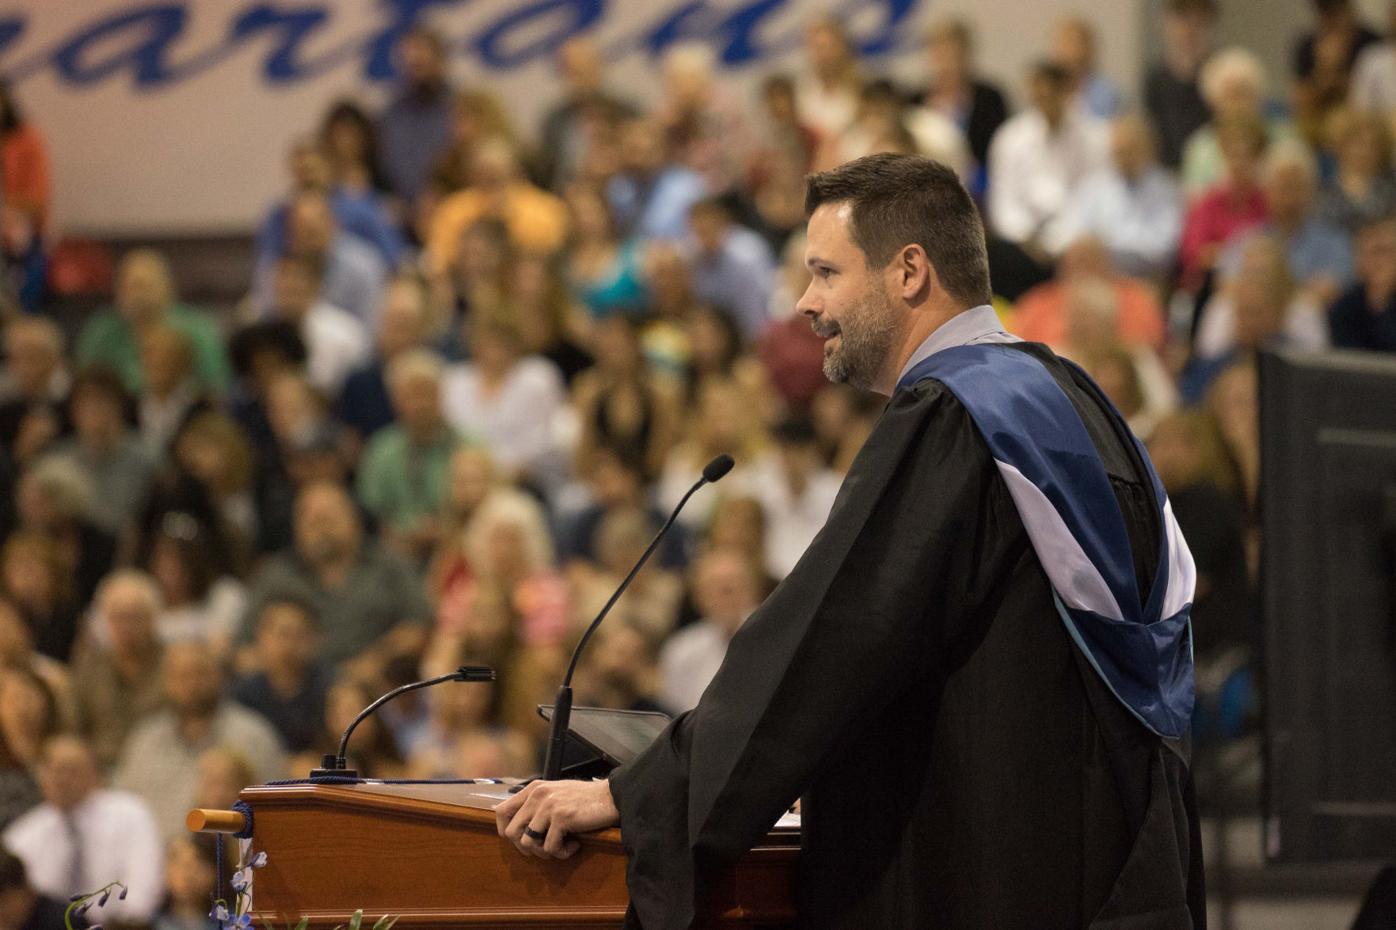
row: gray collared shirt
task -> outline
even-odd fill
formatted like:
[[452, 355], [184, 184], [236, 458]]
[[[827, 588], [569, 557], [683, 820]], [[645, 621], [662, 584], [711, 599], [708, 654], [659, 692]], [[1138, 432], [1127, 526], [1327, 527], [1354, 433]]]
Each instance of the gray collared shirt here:
[[944, 323], [930, 334], [913, 353], [898, 375], [897, 384], [918, 364], [939, 351], [963, 345], [989, 343], [1010, 343], [1023, 341], [1002, 328], [995, 310], [987, 303], [961, 312]]

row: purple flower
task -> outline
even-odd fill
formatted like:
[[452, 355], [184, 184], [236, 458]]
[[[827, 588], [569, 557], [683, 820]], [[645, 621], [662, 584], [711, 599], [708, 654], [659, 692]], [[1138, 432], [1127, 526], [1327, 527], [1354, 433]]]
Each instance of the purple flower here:
[[84, 914], [92, 907], [94, 902], [90, 899], [85, 901], [77, 907], [74, 913], [78, 915]]
[[230, 884], [234, 891], [240, 893], [246, 890], [250, 882], [250, 875], [248, 870], [244, 869], [235, 872], [231, 879]]
[[226, 906], [220, 902], [214, 907], [209, 916], [221, 926], [225, 924], [230, 919], [230, 915]]
[[105, 907], [111, 895], [111, 889], [109, 888], [103, 892], [98, 900], [97, 905], [99, 907]]
[[128, 888], [121, 884], [120, 889], [118, 896], [118, 900], [124, 901], [126, 899], [128, 892]]
[[250, 913], [244, 913], [237, 917], [232, 926], [241, 930], [249, 930], [252, 926], [252, 917]]
[[268, 859], [267, 853], [264, 851], [260, 851], [254, 858], [249, 865], [250, 868], [255, 869], [259, 869], [266, 866]]

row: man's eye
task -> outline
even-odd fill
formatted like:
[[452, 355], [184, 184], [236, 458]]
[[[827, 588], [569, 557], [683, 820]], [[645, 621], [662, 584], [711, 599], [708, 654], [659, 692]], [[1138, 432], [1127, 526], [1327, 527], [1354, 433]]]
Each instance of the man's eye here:
[[833, 274], [832, 269], [820, 267], [817, 271], [818, 276], [826, 280]]

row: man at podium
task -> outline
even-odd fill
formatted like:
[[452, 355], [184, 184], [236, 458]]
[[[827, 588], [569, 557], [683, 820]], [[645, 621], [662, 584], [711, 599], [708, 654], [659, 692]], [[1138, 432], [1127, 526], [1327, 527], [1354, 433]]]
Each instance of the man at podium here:
[[993, 312], [983, 230], [975, 206], [950, 169], [918, 156], [874, 155], [809, 178], [807, 262], [813, 279], [796, 307], [824, 339], [825, 375], [891, 398], [850, 470], [826, 524], [790, 575], [743, 626], [700, 704], [606, 782], [536, 782], [497, 809], [500, 832], [528, 855], [565, 858], [578, 848], [568, 835], [619, 824], [628, 858], [629, 926], [678, 930], [690, 926], [705, 873], [751, 848], [799, 796], [804, 802], [798, 898], [800, 926], [819, 928], [1187, 928], [1204, 926], [1202, 867], [1187, 759], [1192, 693], [1190, 609], [1195, 578], [1192, 561], [1151, 464], [1113, 407], [1079, 369], [1002, 331]]

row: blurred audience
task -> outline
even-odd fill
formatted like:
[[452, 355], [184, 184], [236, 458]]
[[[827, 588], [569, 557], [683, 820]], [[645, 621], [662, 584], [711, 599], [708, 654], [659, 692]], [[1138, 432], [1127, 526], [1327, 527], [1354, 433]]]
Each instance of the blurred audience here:
[[[228, 807], [247, 784], [309, 772], [360, 710], [387, 689], [468, 663], [494, 666], [498, 682], [404, 697], [357, 730], [349, 763], [367, 777], [525, 775], [537, 768], [545, 729], [534, 706], [550, 699], [573, 646], [712, 457], [733, 454], [735, 471], [697, 497], [619, 602], [578, 666], [577, 699], [600, 707], [682, 711], [698, 701], [736, 631], [817, 534], [885, 401], [823, 378], [821, 342], [793, 306], [810, 282], [803, 231], [805, 174], [870, 151], [917, 152], [949, 163], [985, 207], [997, 310], [1010, 329], [1079, 363], [1148, 445], [1198, 566], [1194, 629], [1202, 681], [1254, 661], [1260, 499], [1256, 356], [1277, 347], [1396, 351], [1396, 175], [1392, 174], [1393, 42], [1375, 42], [1347, 0], [1314, 0], [1311, 27], [1296, 40], [1292, 79], [1268, 86], [1260, 58], [1241, 45], [1214, 51], [1215, 0], [1163, 0], [1160, 58], [1143, 72], [1135, 112], [1106, 23], [1069, 15], [1042, 34], [1019, 112], [975, 67], [975, 17], [934, 19], [912, 56], [891, 67], [842, 14], [807, 17], [779, 70], [737, 75], [731, 49], [675, 40], [651, 50], [649, 81], [622, 84], [605, 47], [586, 35], [562, 42], [535, 114], [479, 80], [457, 89], [447, 72], [455, 49], [419, 20], [390, 36], [397, 81], [379, 113], [336, 95], [309, 126], [292, 127], [285, 186], [258, 226], [242, 303], [206, 299], [209, 270], [180, 246], [124, 254], [106, 308], [46, 284], [48, 252], [70, 251], [50, 192], [42, 132], [0, 81], [0, 254], [0, 829], [27, 830], [44, 870], [0, 863], [0, 924], [44, 917], [43, 895], [101, 883], [137, 861], [97, 829], [129, 815], [154, 837], [140, 864], [140, 920], [165, 930], [204, 927], [214, 875], [207, 844], [179, 830], [187, 806]], [[174, 280], [211, 312], [180, 302]]]
[[1105, 243], [1089, 234], [1073, 242], [1062, 255], [1053, 280], [1029, 290], [1016, 304], [1010, 330], [1025, 339], [1059, 347], [1066, 342], [1067, 316], [1066, 307], [1068, 290], [1076, 283], [1087, 280], [1102, 281], [1111, 289], [1118, 308], [1118, 330], [1120, 338], [1127, 343], [1162, 348], [1165, 336], [1163, 313], [1154, 290], [1147, 283], [1117, 272]]
[[1353, 276], [1353, 255], [1349, 237], [1341, 230], [1324, 221], [1315, 212], [1317, 165], [1309, 150], [1295, 140], [1285, 140], [1272, 146], [1260, 173], [1268, 217], [1254, 232], [1234, 236], [1218, 259], [1218, 270], [1224, 276], [1234, 274], [1241, 252], [1254, 235], [1270, 235], [1282, 245], [1297, 288], [1316, 303], [1326, 305], [1351, 283]]
[[1264, 125], [1253, 118], [1242, 117], [1220, 124], [1216, 129], [1216, 139], [1225, 164], [1223, 180], [1209, 188], [1192, 202], [1185, 216], [1179, 249], [1180, 284], [1187, 291], [1197, 293], [1207, 287], [1221, 252], [1232, 237], [1260, 225], [1268, 216], [1265, 194], [1260, 185], [1259, 168], [1267, 144]]
[[507, 140], [497, 137], [483, 141], [474, 149], [467, 187], [445, 198], [435, 209], [426, 246], [426, 255], [432, 269], [438, 272], [446, 269], [464, 231], [482, 219], [492, 219], [503, 223], [515, 248], [525, 252], [551, 254], [563, 246], [567, 231], [567, 209], [558, 197], [533, 185], [523, 174], [516, 151]]
[[462, 439], [444, 418], [442, 407], [443, 366], [438, 356], [426, 349], [411, 349], [398, 354], [389, 364], [386, 375], [396, 421], [376, 433], [364, 447], [355, 484], [359, 502], [375, 518], [386, 541], [411, 557], [424, 561], [438, 539], [435, 518], [446, 498], [449, 460]]
[[194, 358], [194, 374], [203, 388], [219, 394], [227, 389], [230, 373], [221, 330], [213, 318], [194, 308], [179, 302], [175, 292], [173, 274], [165, 257], [154, 250], [135, 250], [124, 257], [117, 271], [114, 308], [96, 313], [84, 323], [76, 345], [75, 355], [79, 366], [103, 365], [115, 371], [128, 389], [139, 392], [144, 382], [140, 350], [142, 333], [159, 324], [165, 324], [179, 331], [188, 339]]
[[674, 714], [693, 708], [721, 665], [731, 638], [760, 603], [763, 596], [756, 570], [741, 552], [729, 549], [715, 549], [700, 557], [693, 565], [693, 594], [701, 619], [675, 633], [662, 647], [659, 656], [660, 685], [659, 703]]
[[409, 205], [422, 193], [428, 174], [436, 159], [450, 144], [451, 115], [451, 88], [448, 82], [445, 41], [439, 34], [423, 26], [416, 26], [403, 33], [394, 50], [395, 63], [400, 79], [397, 93], [378, 117], [377, 156], [389, 189], [404, 204]]
[[1349, 79], [1358, 56], [1367, 48], [1380, 43], [1382, 38], [1359, 20], [1350, 0], [1312, 0], [1311, 5], [1315, 15], [1314, 28], [1300, 36], [1293, 49], [1294, 101], [1297, 119], [1301, 125], [1310, 129], [1310, 138], [1315, 137], [1326, 113], [1346, 100], [1349, 93]]
[[[187, 641], [167, 646], [161, 665], [162, 708], [140, 718], [125, 741], [114, 771], [113, 784], [140, 797], [149, 807], [163, 841], [183, 832], [185, 815], [194, 805], [200, 775], [198, 761], [204, 751], [217, 746], [236, 747], [255, 763], [255, 777], [262, 782], [279, 777], [286, 767], [285, 747], [273, 726], [264, 717], [235, 703], [227, 696], [224, 671], [211, 649], [202, 643]], [[158, 862], [158, 849], [146, 861]]]
[[738, 322], [746, 341], [758, 337], [766, 326], [770, 297], [770, 286], [774, 270], [774, 260], [768, 245], [758, 234], [737, 224], [724, 200], [715, 197], [696, 202], [689, 212], [694, 241], [689, 258], [693, 293], [698, 300], [727, 310]]
[[310, 606], [288, 597], [265, 600], [254, 621], [253, 643], [247, 665], [257, 670], [236, 680], [231, 689], [232, 698], [243, 706], [258, 713], [273, 725], [287, 750], [295, 754], [315, 747], [324, 716], [326, 696], [330, 683], [330, 671], [317, 657], [320, 620]]
[[1366, 44], [1364, 48], [1357, 52], [1351, 70], [1349, 102], [1354, 109], [1383, 116], [1396, 112], [1396, 5], [1388, 5], [1388, 23], [1385, 41]]
[[1396, 177], [1392, 173], [1392, 130], [1387, 117], [1370, 113], [1337, 111], [1328, 120], [1329, 145], [1336, 157], [1336, 164], [1320, 195], [1320, 212], [1324, 218], [1352, 234], [1366, 222], [1389, 216], [1396, 210]]
[[570, 38], [559, 47], [556, 59], [557, 72], [562, 84], [562, 96], [544, 115], [540, 133], [540, 174], [551, 190], [561, 190], [578, 177], [588, 160], [588, 149], [595, 144], [595, 120], [598, 113], [629, 115], [635, 113], [632, 105], [612, 93], [607, 84], [602, 51], [594, 40], [584, 34]]
[[796, 82], [796, 102], [800, 119], [822, 137], [837, 135], [848, 127], [855, 117], [862, 83], [859, 62], [844, 25], [837, 18], [825, 17], [814, 20], [806, 27], [804, 37], [804, 69]]
[[97, 889], [112, 881], [122, 881], [129, 893], [94, 907], [90, 913], [98, 920], [138, 923], [149, 920], [158, 908], [163, 892], [162, 842], [149, 808], [134, 792], [105, 788], [98, 764], [89, 746], [76, 736], [55, 736], [45, 744], [38, 770], [44, 801], [8, 826], [2, 835], [6, 847], [24, 861], [25, 870], [36, 891], [59, 900]]
[[1333, 345], [1339, 348], [1373, 350], [1391, 352], [1396, 351], [1396, 217], [1388, 217], [1370, 223], [1359, 229], [1357, 237], [1357, 282], [1334, 301], [1327, 313]]
[[672, 159], [668, 152], [662, 126], [654, 119], [638, 117], [627, 121], [620, 130], [619, 168], [608, 181], [606, 191], [621, 236], [660, 240], [682, 240], [688, 232], [688, 213], [691, 206], [708, 193], [708, 186], [702, 175]]
[[159, 675], [165, 650], [155, 626], [162, 604], [158, 588], [153, 578], [135, 570], [118, 570], [103, 581], [88, 619], [88, 628], [73, 660], [74, 675], [83, 685], [75, 692], [78, 730], [89, 739], [92, 751], [105, 769], [114, 764], [135, 724], [156, 711], [164, 698]]
[[296, 193], [287, 206], [285, 242], [278, 251], [259, 253], [257, 261], [257, 296], [262, 316], [284, 315], [283, 273], [289, 262], [298, 264], [309, 278], [310, 296], [299, 301], [308, 307], [319, 302], [336, 308], [354, 317], [361, 326], [370, 331], [376, 327], [382, 294], [390, 269], [374, 245], [342, 228], [337, 220], [330, 201], [324, 192], [309, 190]]
[[1070, 75], [1059, 65], [1047, 61], [1033, 65], [1027, 77], [1031, 107], [1008, 119], [995, 136], [989, 152], [988, 222], [997, 235], [1036, 254], [1045, 254], [1053, 226], [1060, 221], [1084, 180], [1105, 163], [1105, 136], [1100, 125], [1071, 104]]
[[1156, 162], [1152, 127], [1140, 116], [1126, 116], [1112, 123], [1110, 139], [1110, 165], [1087, 178], [1044, 244], [1054, 256], [1083, 236], [1090, 235], [1100, 240], [1110, 253], [1114, 265], [1124, 273], [1138, 278], [1161, 279], [1172, 269], [1182, 226], [1182, 197], [1171, 175]]
[[1180, 175], [1184, 190], [1190, 199], [1200, 196], [1224, 180], [1229, 167], [1221, 140], [1221, 128], [1226, 125], [1259, 123], [1262, 128], [1260, 149], [1279, 138], [1292, 134], [1292, 128], [1284, 119], [1271, 116], [1267, 109], [1265, 96], [1267, 88], [1264, 67], [1256, 54], [1244, 48], [1233, 46], [1218, 51], [1208, 59], [1200, 74], [1200, 86], [1212, 118], [1188, 138], [1183, 149]]
[[374, 351], [366, 361], [346, 376], [335, 403], [335, 417], [365, 439], [392, 423], [395, 417], [385, 375], [387, 367], [398, 354], [427, 345], [432, 319], [426, 287], [418, 277], [401, 275], [389, 284], [384, 295], [384, 306], [379, 318]]
[[213, 930], [216, 926], [209, 916], [209, 901], [213, 898], [218, 880], [216, 848], [219, 838], [207, 835], [190, 835], [173, 838], [166, 847], [164, 881], [166, 896], [153, 924], [153, 930]]
[[252, 640], [253, 622], [267, 601], [288, 596], [310, 604], [325, 621], [320, 654], [333, 665], [352, 659], [373, 664], [420, 646], [423, 626], [431, 615], [418, 576], [409, 562], [383, 548], [373, 537], [367, 536], [352, 498], [342, 485], [314, 480], [299, 491], [295, 499], [293, 548], [267, 558], [250, 582], [248, 615], [243, 624], [242, 641]]
[[1053, 31], [1051, 60], [1066, 73], [1069, 93], [1075, 105], [1093, 119], [1110, 120], [1117, 116], [1122, 108], [1122, 94], [1112, 81], [1097, 69], [1095, 32], [1088, 19], [1072, 15], [1059, 21]]
[[[1009, 111], [1004, 95], [996, 85], [981, 78], [974, 68], [974, 38], [969, 23], [960, 19], [944, 19], [934, 23], [927, 33], [926, 46], [928, 70], [926, 87], [920, 99], [921, 104], [947, 117], [960, 128], [969, 146], [978, 174], [989, 162], [990, 142], [1008, 117]], [[977, 193], [984, 183], [981, 177], [972, 187]]]
[[79, 915], [74, 921], [67, 913], [69, 902], [42, 893], [30, 883], [24, 862], [9, 851], [0, 849], [0, 925], [18, 930], [66, 930], [87, 927], [87, 921]]
[[1171, 171], [1176, 171], [1182, 163], [1184, 146], [1192, 135], [1209, 121], [1210, 111], [1201, 88], [1201, 73], [1210, 53], [1217, 11], [1215, 0], [1167, 0], [1161, 25], [1162, 59], [1151, 66], [1144, 77], [1143, 104], [1158, 135], [1160, 161]]

